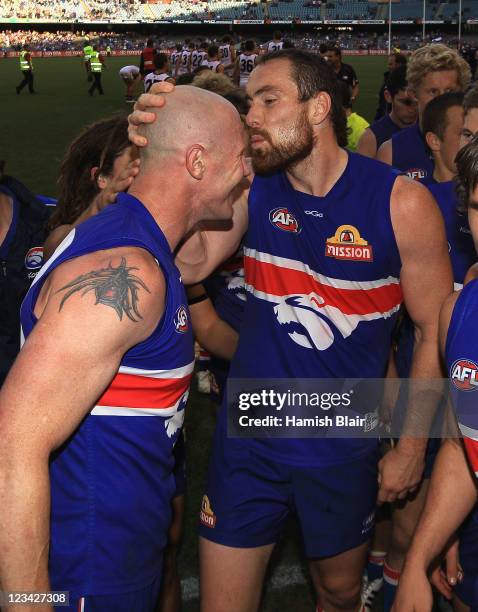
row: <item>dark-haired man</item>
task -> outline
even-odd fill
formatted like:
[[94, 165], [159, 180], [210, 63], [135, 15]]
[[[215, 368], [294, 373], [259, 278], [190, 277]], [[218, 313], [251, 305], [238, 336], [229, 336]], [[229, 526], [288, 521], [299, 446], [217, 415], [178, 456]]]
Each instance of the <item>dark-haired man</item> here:
[[382, 144], [391, 138], [393, 134], [404, 128], [411, 126], [416, 122], [418, 117], [416, 100], [410, 96], [407, 90], [406, 71], [406, 67], [402, 66], [391, 72], [388, 78], [384, 94], [387, 101], [391, 106], [391, 112], [385, 115], [380, 119], [373, 122], [370, 126], [363, 134], [358, 145], [357, 152], [370, 157], [375, 158], [378, 150]]
[[[252, 162], [256, 174], [247, 197], [236, 202], [232, 229], [193, 235], [177, 257], [185, 283], [204, 277], [234, 250], [244, 234], [245, 273], [248, 295], [238, 347], [230, 374], [231, 379], [381, 377], [385, 374], [393, 326], [403, 295], [420, 333], [412, 376], [435, 377], [439, 371], [436, 343], [438, 309], [453, 287], [440, 211], [427, 191], [379, 162], [346, 152], [346, 121], [337, 93], [336, 75], [316, 55], [295, 49], [262, 55], [246, 86], [250, 107], [246, 120], [249, 127]], [[203, 610], [241, 612], [258, 610], [267, 563], [292, 507], [298, 516], [319, 602], [318, 610], [356, 612], [359, 606], [361, 578], [375, 511], [377, 488], [377, 441], [352, 439], [227, 438], [227, 402], [219, 417], [206, 492], [201, 509], [201, 581]], [[419, 481], [423, 466], [423, 442], [404, 436], [380, 463], [380, 500], [389, 501], [407, 494]], [[141, 111], [142, 105], [162, 105], [161, 97], [143, 96], [131, 124], [153, 121], [154, 117]], [[425, 233], [419, 242], [409, 232], [410, 223], [419, 223]], [[144, 139], [133, 136], [136, 145], [145, 145]]]
[[395, 52], [388, 57], [388, 70], [384, 74], [384, 79], [378, 97], [379, 101], [375, 116], [375, 121], [386, 115], [390, 110], [390, 101], [387, 100], [385, 96], [385, 92], [387, 88], [387, 82], [391, 74], [397, 69], [402, 67], [406, 67], [407, 59], [404, 55], [398, 52]]
[[349, 85], [352, 89], [351, 102], [354, 103], [359, 95], [359, 82], [354, 68], [350, 65], [342, 62], [342, 52], [339, 46], [331, 44], [327, 47], [327, 51], [325, 55], [327, 61], [333, 69], [338, 79], [343, 81]]

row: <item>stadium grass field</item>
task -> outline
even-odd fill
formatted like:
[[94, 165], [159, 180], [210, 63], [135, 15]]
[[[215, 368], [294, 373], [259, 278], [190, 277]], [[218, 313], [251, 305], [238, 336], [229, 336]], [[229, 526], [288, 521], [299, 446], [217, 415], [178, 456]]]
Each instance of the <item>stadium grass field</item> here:
[[[55, 184], [59, 163], [68, 144], [84, 125], [118, 111], [128, 111], [132, 107], [124, 102], [124, 86], [118, 75], [118, 70], [125, 65], [139, 63], [136, 57], [107, 58], [107, 68], [103, 75], [104, 96], [89, 97], [84, 67], [80, 58], [51, 58], [34, 60], [36, 96], [29, 95], [26, 89], [18, 96], [14, 91], [21, 78], [18, 59], [0, 59], [0, 80], [2, 87], [0, 102], [2, 122], [0, 144], [0, 159], [7, 161], [6, 172], [17, 177], [36, 193], [54, 196], [56, 192]], [[215, 422], [215, 409], [207, 397], [200, 395], [193, 389], [187, 412], [187, 461], [188, 483], [183, 541], [179, 559], [184, 601], [183, 610], [189, 612], [198, 611], [198, 564], [196, 526], [206, 472], [209, 450]], [[292, 521], [288, 532], [274, 554], [261, 608], [265, 612], [312, 612], [315, 608], [313, 591], [307, 576], [306, 564], [301, 560], [301, 537]], [[360, 95], [355, 110], [371, 121], [375, 112], [377, 95], [386, 67], [386, 57], [352, 57], [344, 59], [356, 69], [360, 82]]]

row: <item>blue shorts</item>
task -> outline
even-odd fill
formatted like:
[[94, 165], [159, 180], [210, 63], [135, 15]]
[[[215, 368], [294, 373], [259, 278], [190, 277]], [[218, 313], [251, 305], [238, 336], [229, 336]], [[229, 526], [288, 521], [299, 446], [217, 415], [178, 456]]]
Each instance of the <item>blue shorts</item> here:
[[186, 460], [185, 437], [185, 432], [183, 427], [174, 447], [173, 452], [175, 463], [173, 471], [175, 482], [175, 491], [172, 497], [177, 497], [185, 494], [186, 486]]
[[277, 542], [280, 538], [289, 514], [296, 513], [300, 524], [305, 552], [308, 558], [330, 557], [359, 546], [370, 538], [373, 529], [376, 506], [378, 452], [369, 453], [352, 461], [336, 465], [311, 468], [278, 463], [250, 450], [246, 444], [240, 445], [218, 433], [219, 427], [216, 433], [213, 452], [209, 468], [208, 481], [200, 513], [200, 536], [223, 545], [242, 548], [263, 546]]
[[161, 574], [153, 583], [139, 590], [130, 592], [108, 595], [90, 595], [83, 597], [71, 599], [68, 607], [55, 608], [60, 612], [152, 612], [156, 611], [161, 586], [162, 576]]
[[459, 556], [464, 575], [463, 581], [454, 587], [454, 591], [459, 598], [474, 611], [478, 610], [478, 507], [475, 507], [464, 523], [459, 533], [460, 542], [459, 551]]

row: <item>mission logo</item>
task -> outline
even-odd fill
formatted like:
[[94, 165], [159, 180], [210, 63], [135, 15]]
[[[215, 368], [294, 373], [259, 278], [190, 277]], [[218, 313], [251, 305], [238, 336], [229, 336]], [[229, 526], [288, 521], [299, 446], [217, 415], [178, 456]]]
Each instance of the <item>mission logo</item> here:
[[373, 250], [371, 245], [365, 240], [361, 236], [358, 229], [351, 225], [343, 225], [338, 227], [333, 237], [327, 239], [326, 244], [325, 255], [336, 259], [343, 260], [373, 262]]

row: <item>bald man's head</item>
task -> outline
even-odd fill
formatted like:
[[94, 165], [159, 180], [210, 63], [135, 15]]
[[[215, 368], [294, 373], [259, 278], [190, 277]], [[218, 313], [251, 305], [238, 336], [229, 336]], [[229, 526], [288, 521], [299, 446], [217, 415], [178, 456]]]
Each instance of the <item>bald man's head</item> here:
[[146, 109], [157, 114], [154, 123], [141, 125], [140, 132], [148, 139], [148, 146], [141, 150], [142, 170], [147, 171], [154, 169], [154, 164], [164, 163], [165, 159], [181, 163], [185, 161], [188, 151], [193, 147], [201, 147], [209, 155], [221, 154], [230, 145], [230, 139], [241, 137], [242, 127], [239, 115], [231, 103], [214, 93], [191, 86], [178, 86], [171, 92], [162, 94], [166, 100], [165, 106], [160, 109]]

